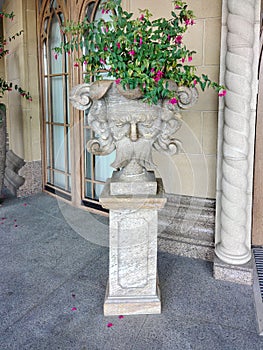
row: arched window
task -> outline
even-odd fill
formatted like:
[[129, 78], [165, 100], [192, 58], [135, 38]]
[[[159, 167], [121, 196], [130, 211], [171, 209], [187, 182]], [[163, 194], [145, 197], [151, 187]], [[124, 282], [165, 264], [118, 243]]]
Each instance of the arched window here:
[[[103, 188], [105, 182], [107, 178], [111, 176], [112, 170], [113, 170], [110, 165], [113, 161], [115, 157], [115, 153], [107, 156], [96, 156], [92, 155], [87, 151], [85, 146], [88, 140], [93, 139], [93, 132], [89, 127], [87, 123], [87, 111], [84, 117], [83, 124], [84, 141], [85, 153], [83, 165], [84, 165], [83, 173], [84, 177], [83, 198], [83, 203], [89, 206], [96, 203]], [[85, 16], [90, 22], [102, 18], [109, 21], [109, 14], [102, 13], [100, 6], [99, 7], [101, 1], [90, 1], [86, 7], [85, 12]], [[85, 75], [85, 69], [83, 73]]]
[[70, 149], [70, 119], [68, 101], [69, 82], [68, 81], [68, 59], [67, 54], [57, 56], [54, 53], [53, 48], [60, 45], [61, 41], [66, 39], [61, 30], [63, 22], [67, 16], [65, 0], [42, 1], [40, 42], [41, 50], [40, 48], [42, 92], [43, 130], [44, 131], [43, 140], [44, 182], [45, 189], [58, 193], [69, 199], [71, 191], [71, 172]]
[[75, 22], [87, 18], [92, 21], [103, 16], [108, 20], [108, 15], [101, 12], [99, 0], [45, 0], [39, 1], [39, 49], [41, 82], [43, 139], [43, 175], [44, 189], [70, 200], [77, 205], [84, 205], [95, 210], [103, 210], [98, 202], [99, 195], [107, 178], [111, 176], [112, 170], [110, 166], [114, 159], [114, 155], [100, 157], [89, 154], [86, 149], [86, 143], [93, 135], [91, 130], [87, 124], [87, 114], [73, 109], [69, 104], [69, 92], [73, 85], [82, 83], [85, 70], [80, 67], [74, 68], [72, 55], [65, 54], [56, 56], [52, 49], [66, 39], [61, 29], [64, 22], [71, 20]]

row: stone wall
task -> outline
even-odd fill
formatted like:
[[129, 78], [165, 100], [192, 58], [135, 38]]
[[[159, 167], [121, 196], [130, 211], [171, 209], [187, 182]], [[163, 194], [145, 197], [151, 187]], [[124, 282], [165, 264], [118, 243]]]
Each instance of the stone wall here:
[[[166, 192], [184, 195], [195, 196], [206, 198], [215, 198], [216, 190], [216, 163], [218, 98], [217, 93], [212, 90], [208, 90], [204, 93], [200, 92], [199, 102], [189, 111], [183, 113], [183, 125], [180, 131], [175, 136], [183, 142], [183, 153], [172, 157], [165, 157], [160, 154], [155, 154], [154, 158], [158, 166], [159, 173], [158, 176], [163, 178]], [[188, 47], [197, 52], [193, 61], [193, 64], [198, 66], [198, 74], [208, 74], [211, 79], [218, 81], [219, 75], [220, 47], [221, 15], [222, 0], [187, 0], [189, 8], [193, 10], [196, 16], [196, 25], [192, 27], [186, 35], [184, 41]], [[124, 3], [127, 9], [138, 15], [137, 8], [149, 8], [155, 17], [165, 16], [169, 16], [173, 6], [171, 0], [165, 0], [161, 2], [149, 0], [125, 0]]]

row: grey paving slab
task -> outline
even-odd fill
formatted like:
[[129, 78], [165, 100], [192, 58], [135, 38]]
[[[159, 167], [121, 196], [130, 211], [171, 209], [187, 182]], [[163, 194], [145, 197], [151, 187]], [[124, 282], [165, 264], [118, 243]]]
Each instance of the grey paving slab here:
[[254, 307], [253, 292], [252, 288], [248, 286], [220, 281], [213, 279], [212, 274], [212, 263], [199, 260], [193, 260], [180, 257], [175, 263], [169, 277], [164, 284], [162, 292], [164, 309], [170, 310], [174, 310], [180, 315], [187, 314], [199, 319], [227, 326], [234, 326], [238, 325], [238, 328], [251, 331], [256, 332], [257, 326]]
[[[161, 315], [126, 316], [123, 318], [103, 316], [103, 305], [108, 275], [108, 251], [107, 247], [108, 231], [108, 219], [72, 207], [67, 204], [47, 195], [41, 194], [24, 200], [11, 199], [0, 208], [0, 221], [6, 216], [4, 222], [0, 227], [0, 350], [114, 350], [118, 349], [137, 350], [165, 349], [222, 350], [263, 350], [263, 338], [258, 335], [251, 287], [214, 280], [212, 276], [212, 264], [204, 261], [180, 257], [161, 252], [157, 255], [163, 307]], [[108, 327], [109, 322], [114, 325]]]
[[190, 317], [187, 313], [182, 317], [173, 312], [164, 312], [159, 317], [153, 316], [148, 316], [146, 321], [137, 338], [132, 349], [136, 350], [151, 349], [158, 350], [162, 349], [167, 350], [238, 350], [262, 350], [263, 346], [263, 339], [259, 338], [257, 334], [252, 332], [248, 332], [232, 327], [225, 327], [219, 324], [205, 322], [199, 319]]

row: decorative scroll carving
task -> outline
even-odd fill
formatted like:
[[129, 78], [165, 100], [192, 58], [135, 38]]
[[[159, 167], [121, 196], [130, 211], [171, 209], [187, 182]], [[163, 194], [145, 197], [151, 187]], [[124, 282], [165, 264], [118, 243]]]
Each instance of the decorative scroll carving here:
[[[172, 154], [177, 153], [180, 147], [180, 143], [177, 139], [173, 138], [173, 134], [179, 129], [181, 124], [179, 110], [178, 106], [172, 105], [166, 100], [160, 101], [158, 105], [149, 105], [139, 100], [140, 94], [138, 90], [124, 90], [111, 81], [98, 81], [91, 84], [84, 84], [76, 86], [72, 91], [70, 99], [75, 108], [82, 110], [89, 109], [88, 118], [88, 123], [96, 134], [97, 138], [89, 141], [87, 145], [88, 150], [93, 153], [99, 155], [109, 154], [116, 148], [116, 158], [112, 165], [115, 168], [123, 168], [133, 164], [133, 170], [139, 173], [134, 161], [141, 167], [151, 171], [155, 166], [152, 160], [152, 147], [160, 151]], [[186, 108], [196, 102], [198, 95], [196, 88], [186, 88], [180, 87], [178, 90], [179, 100], [179, 106]]]
[[247, 224], [250, 219], [251, 214], [249, 210], [249, 190], [251, 182], [249, 164], [251, 135], [251, 122], [252, 114], [251, 105], [253, 90], [253, 59], [257, 54], [254, 46], [255, 38], [255, 12], [257, 0], [227, 0], [223, 6], [226, 10], [225, 16], [227, 25], [226, 52], [221, 51], [225, 58], [225, 84], [228, 92], [225, 98], [224, 117], [222, 131], [222, 146], [222, 160], [218, 168], [222, 173], [220, 185], [221, 189], [221, 194], [217, 201], [219, 217], [217, 231], [217, 241], [216, 252], [219, 258], [227, 263], [234, 264], [243, 264], [249, 261], [251, 257], [250, 243], [250, 234], [247, 229]]

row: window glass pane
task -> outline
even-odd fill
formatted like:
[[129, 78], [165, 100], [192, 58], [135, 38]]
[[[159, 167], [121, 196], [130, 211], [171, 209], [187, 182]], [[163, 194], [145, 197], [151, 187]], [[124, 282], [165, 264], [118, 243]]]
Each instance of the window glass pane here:
[[86, 182], [85, 189], [85, 197], [90, 198], [92, 198], [92, 183], [88, 182]]
[[45, 78], [44, 81], [44, 93], [45, 103], [44, 107], [45, 111], [45, 118], [47, 122], [49, 118], [48, 119], [49, 114], [48, 107], [48, 78]]
[[86, 17], [90, 23], [92, 20], [92, 14], [94, 7], [95, 3], [93, 2], [91, 3], [89, 3], [87, 7], [86, 13]]
[[49, 135], [50, 137], [49, 132], [49, 125], [46, 125], [46, 146], [47, 144], [46, 149], [46, 162], [47, 167], [50, 167], [51, 163], [50, 165], [50, 140]]
[[105, 156], [95, 156], [95, 180], [101, 181], [105, 181], [108, 179], [107, 178], [111, 177], [113, 169], [110, 165], [114, 160], [115, 158], [115, 152], [114, 152], [109, 155]]
[[69, 80], [67, 76], [65, 78], [65, 90], [66, 106], [66, 123], [69, 124], [70, 124], [70, 116], [69, 99]]
[[66, 179], [65, 175], [57, 172], [54, 172], [54, 185], [59, 187], [63, 189], [65, 189], [66, 185]]
[[[111, 12], [105, 13], [107, 12], [102, 13], [102, 8], [99, 6], [98, 5], [96, 12], [94, 20], [95, 20], [95, 21], [100, 19], [102, 18], [106, 21], [110, 21]], [[100, 2], [103, 4], [105, 1], [105, 0]]]
[[61, 73], [62, 71], [62, 55], [58, 55], [56, 60], [54, 57], [52, 49], [53, 50], [54, 47], [60, 46], [61, 40], [60, 25], [58, 21], [58, 18], [54, 15], [51, 22], [51, 30], [49, 36], [49, 43], [50, 63], [50, 73], [52, 74]]
[[46, 43], [45, 41], [43, 48], [43, 58], [44, 68], [43, 66], [44, 70], [44, 74], [47, 75], [48, 73], [48, 63], [47, 50]]
[[64, 142], [64, 128], [65, 127], [53, 125], [53, 158], [54, 168], [63, 171], [65, 171], [65, 161]]
[[86, 155], [85, 159], [86, 157], [85, 170], [85, 174], [86, 172], [85, 177], [88, 179], [92, 179], [91, 174], [91, 164], [92, 156], [86, 149]]
[[71, 164], [70, 149], [70, 128], [67, 128], [67, 149], [68, 147], [67, 152], [68, 152], [67, 156], [68, 162], [68, 167], [67, 172], [70, 173], [71, 173]]
[[71, 191], [71, 178], [69, 175], [68, 180], [68, 190]]
[[54, 77], [50, 78], [51, 92], [52, 104], [51, 102], [52, 110], [53, 121], [56, 122], [64, 123], [64, 106], [63, 85], [63, 77], [61, 76], [56, 76], [58, 77]]
[[99, 199], [99, 197], [104, 187], [104, 185], [102, 184], [95, 184], [94, 189], [94, 193], [95, 191], [94, 195], [95, 199]]

